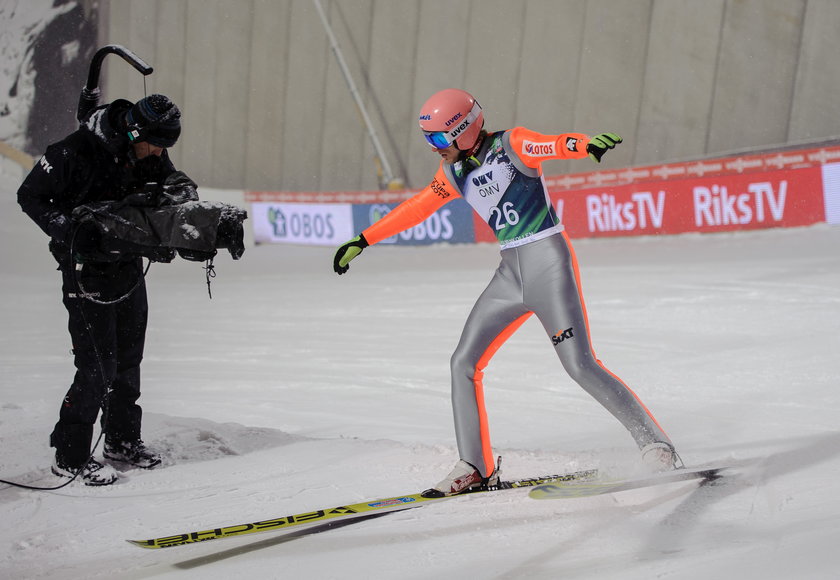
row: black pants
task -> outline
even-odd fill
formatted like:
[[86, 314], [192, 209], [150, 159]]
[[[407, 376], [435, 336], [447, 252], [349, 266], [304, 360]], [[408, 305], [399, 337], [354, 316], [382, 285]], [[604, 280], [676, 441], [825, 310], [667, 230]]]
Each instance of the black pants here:
[[[85, 463], [90, 453], [94, 423], [102, 409], [101, 423], [107, 443], [131, 442], [140, 439], [142, 410], [136, 402], [140, 395], [140, 365], [143, 355], [148, 312], [147, 296], [140, 259], [111, 263], [85, 264], [79, 272], [69, 259], [58, 258], [63, 280], [63, 302], [69, 313], [69, 331], [71, 336], [76, 370], [73, 382], [62, 403], [59, 418], [50, 439], [51, 446], [56, 448], [56, 459], [65, 466], [78, 467]], [[100, 302], [113, 301], [131, 292], [126, 299], [111, 305], [97, 304], [83, 297], [79, 282], [85, 293]]]

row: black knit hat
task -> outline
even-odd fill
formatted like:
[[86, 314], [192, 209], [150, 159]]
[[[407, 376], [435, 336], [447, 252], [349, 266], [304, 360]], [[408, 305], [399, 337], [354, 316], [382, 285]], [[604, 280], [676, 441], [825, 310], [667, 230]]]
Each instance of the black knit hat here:
[[180, 119], [181, 115], [180, 110], [168, 97], [158, 94], [152, 94], [138, 101], [127, 113], [126, 120], [129, 140], [133, 142], [147, 142], [152, 145], [165, 148], [171, 147], [176, 143], [181, 131]]

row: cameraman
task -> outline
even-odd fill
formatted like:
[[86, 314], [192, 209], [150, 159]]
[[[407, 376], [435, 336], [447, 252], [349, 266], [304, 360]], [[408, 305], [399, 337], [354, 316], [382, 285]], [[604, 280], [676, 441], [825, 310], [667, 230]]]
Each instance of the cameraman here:
[[77, 228], [71, 216], [74, 208], [87, 203], [121, 200], [152, 182], [161, 183], [176, 170], [165, 150], [175, 144], [181, 132], [180, 110], [167, 96], [153, 94], [135, 103], [120, 99], [91, 111], [76, 131], [48, 148], [18, 190], [18, 202], [26, 214], [51, 238], [49, 248], [61, 270], [63, 302], [68, 312], [76, 374], [60, 408], [59, 419], [51, 435], [49, 444], [56, 449], [52, 472], [71, 479], [78, 473], [86, 485], [109, 485], [118, 479], [116, 469], [91, 457], [91, 446], [94, 424], [101, 408], [106, 458], [141, 468], [153, 468], [161, 463], [160, 456], [145, 446], [141, 438], [140, 373], [147, 324], [148, 306], [141, 257], [130, 254], [101, 255], [101, 262], [81, 257], [95, 255], [97, 238]]

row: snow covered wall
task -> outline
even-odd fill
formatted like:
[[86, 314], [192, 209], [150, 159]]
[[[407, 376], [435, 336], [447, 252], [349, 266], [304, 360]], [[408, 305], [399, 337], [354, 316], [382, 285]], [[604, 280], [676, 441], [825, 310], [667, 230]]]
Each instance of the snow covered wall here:
[[88, 64], [96, 46], [95, 14], [86, 18], [85, 10], [78, 2], [62, 0], [0, 0], [0, 101], [0, 141], [34, 156], [40, 155], [48, 144], [61, 138], [76, 128], [75, 112], [80, 92], [86, 80]]

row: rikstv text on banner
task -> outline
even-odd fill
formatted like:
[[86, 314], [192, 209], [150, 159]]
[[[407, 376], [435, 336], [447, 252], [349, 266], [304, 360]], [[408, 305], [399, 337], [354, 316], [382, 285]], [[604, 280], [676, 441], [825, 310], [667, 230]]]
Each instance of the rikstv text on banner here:
[[[837, 205], [838, 194], [832, 194], [825, 188], [826, 168], [837, 164], [830, 161], [840, 161], [840, 147], [818, 148], [644, 167], [545, 178], [551, 199], [560, 220], [571, 237], [599, 237], [720, 232], [810, 225], [827, 221], [829, 208]], [[487, 228], [476, 227], [477, 241], [492, 241], [493, 237]]]

